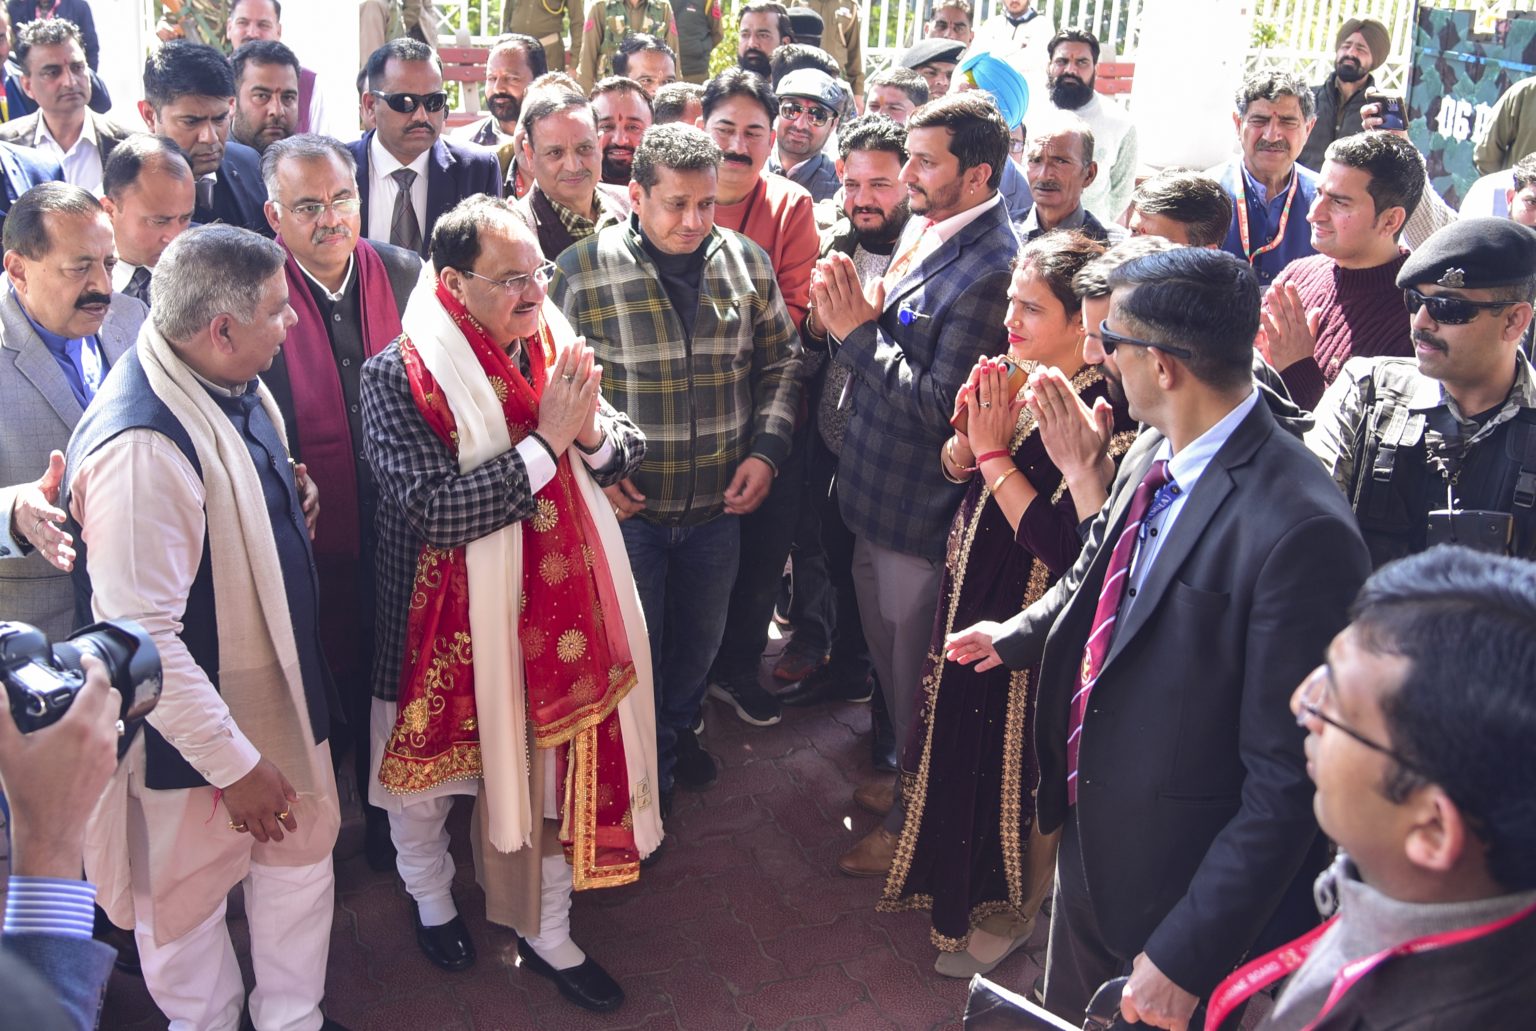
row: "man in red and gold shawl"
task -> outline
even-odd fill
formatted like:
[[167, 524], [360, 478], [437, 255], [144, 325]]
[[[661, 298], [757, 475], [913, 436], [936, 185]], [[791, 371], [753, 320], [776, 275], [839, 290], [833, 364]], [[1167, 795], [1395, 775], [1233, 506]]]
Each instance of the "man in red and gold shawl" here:
[[477, 795], [473, 836], [478, 879], [486, 894], [489, 920], [516, 929], [524, 967], [551, 979], [570, 1002], [602, 1012], [622, 1003], [621, 988], [570, 940], [571, 890], [629, 884], [661, 839], [650, 656], [640, 605], [616, 520], [600, 489], [634, 473], [644, 455], [644, 436], [600, 396], [601, 368], [545, 294], [549, 271], [534, 236], [501, 201], [477, 195], [440, 217], [432, 237], [432, 261], [407, 304], [401, 338], [365, 364], [361, 390], [366, 454], [380, 491], [377, 570], [379, 644], [374, 674], [372, 801], [388, 812], [398, 869], [415, 903], [416, 939], [428, 957], [446, 969], [461, 970], [474, 962], [474, 949], [450, 893], [454, 869], [444, 825], [455, 794]]

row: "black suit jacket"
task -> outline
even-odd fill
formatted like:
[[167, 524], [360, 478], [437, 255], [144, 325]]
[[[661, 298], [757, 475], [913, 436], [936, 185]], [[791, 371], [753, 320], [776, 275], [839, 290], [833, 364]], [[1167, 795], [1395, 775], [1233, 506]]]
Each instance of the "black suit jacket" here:
[[995, 646], [1008, 667], [1041, 666], [1036, 727], [1041, 776], [1037, 816], [1048, 833], [1076, 815], [1093, 910], [1106, 943], [1127, 961], [1143, 950], [1174, 983], [1203, 996], [1258, 944], [1281, 943], [1317, 921], [1308, 886], [1327, 856], [1312, 810], [1313, 787], [1306, 774], [1302, 732], [1288, 709], [1290, 695], [1345, 624], [1347, 609], [1370, 570], [1369, 557], [1345, 498], [1298, 439], [1281, 427], [1261, 398], [1205, 468], [1164, 539], [1133, 604], [1122, 616], [1083, 723], [1076, 814], [1066, 804], [1066, 744], [1070, 704], [1109, 560], [1133, 494], [1165, 438], [1147, 429], [1128, 453], [1079, 560], [1043, 599], [1009, 621]]
[[259, 153], [252, 148], [231, 139], [226, 145], [223, 158], [218, 168], [211, 209], [198, 205], [194, 214], [194, 221], [200, 224], [224, 223], [244, 227], [270, 238], [275, 235], [264, 214], [266, 192], [261, 178]]
[[[86, 116], [93, 124], [97, 137], [103, 167], [117, 143], [131, 135], [133, 131], [109, 118], [87, 109]], [[37, 111], [0, 124], [0, 141], [31, 148], [38, 123], [42, 117], [41, 112]]]
[[[441, 138], [434, 144], [428, 163], [427, 207], [423, 237], [424, 250], [429, 241], [437, 219], [463, 199], [478, 193], [501, 196], [501, 173], [499, 163], [494, 152]], [[367, 236], [370, 223], [369, 197], [371, 180], [370, 165], [370, 146], [376, 131], [371, 129], [360, 139], [347, 144], [356, 159], [363, 234]]]

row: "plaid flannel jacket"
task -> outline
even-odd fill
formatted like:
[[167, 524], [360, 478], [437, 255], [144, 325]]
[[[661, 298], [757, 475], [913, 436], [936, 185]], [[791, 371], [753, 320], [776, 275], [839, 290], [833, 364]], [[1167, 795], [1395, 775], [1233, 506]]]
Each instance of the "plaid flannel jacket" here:
[[[364, 430], [364, 453], [378, 484], [380, 498], [376, 521], [377, 644], [373, 677], [373, 696], [386, 700], [397, 699], [408, 611], [419, 551], [424, 543], [452, 549], [533, 515], [536, 503], [521, 459], [513, 448], [465, 475], [459, 472], [458, 459], [432, 431], [415, 405], [397, 340], [362, 366], [361, 401]], [[604, 405], [597, 419], [616, 449], [607, 467], [591, 470], [598, 483], [607, 486], [631, 474], [645, 454], [645, 439], [628, 419]]]
[[639, 517], [668, 526], [700, 525], [723, 512], [725, 491], [742, 459], [758, 455], [777, 469], [789, 455], [800, 394], [802, 347], [779, 290], [768, 254], [745, 236], [716, 226], [707, 243], [694, 334], [686, 336], [661, 283], [655, 264], [643, 248], [636, 221], [607, 228], [562, 252], [548, 292], [596, 353], [604, 369], [604, 393], [616, 409], [623, 411], [645, 432], [648, 453], [633, 480], [647, 501]]
[[837, 348], [834, 360], [852, 370], [851, 418], [841, 449], [836, 488], [841, 513], [849, 529], [873, 543], [904, 553], [942, 561], [951, 520], [966, 487], [949, 483], [941, 473], [939, 450], [951, 432], [949, 421], [956, 395], [980, 356], [1004, 354], [1008, 345], [1004, 324], [1011, 263], [1020, 248], [1005, 205], [1001, 202], [959, 231], [888, 291], [879, 319], [856, 328]]

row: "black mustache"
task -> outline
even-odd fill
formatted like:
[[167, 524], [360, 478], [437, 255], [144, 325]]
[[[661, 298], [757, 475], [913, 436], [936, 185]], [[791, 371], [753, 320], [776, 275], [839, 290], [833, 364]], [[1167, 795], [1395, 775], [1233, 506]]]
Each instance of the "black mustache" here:
[[726, 152], [723, 156], [723, 160], [738, 163], [750, 165], [752, 161], [749, 155], [732, 152]]
[[1426, 331], [1420, 330], [1412, 330], [1411, 337], [1415, 343], [1426, 344], [1448, 352], [1448, 347], [1442, 339]]
[[852, 215], [867, 214], [885, 216], [885, 211], [877, 207], [869, 207], [855, 207], [852, 211]]
[[1289, 148], [1284, 142], [1269, 143], [1262, 141], [1258, 141], [1255, 146], [1255, 150], [1265, 151], [1287, 152]]
[[89, 306], [98, 305], [109, 305], [111, 300], [110, 294], [92, 292], [82, 295], [75, 303], [76, 309], [82, 309]]

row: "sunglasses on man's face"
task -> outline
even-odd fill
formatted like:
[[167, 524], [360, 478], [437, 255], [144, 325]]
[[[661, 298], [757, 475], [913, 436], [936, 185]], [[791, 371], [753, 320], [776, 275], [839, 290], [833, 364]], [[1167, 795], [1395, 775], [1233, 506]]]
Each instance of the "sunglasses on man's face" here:
[[370, 89], [371, 94], [388, 105], [393, 111], [403, 114], [412, 114], [421, 106], [429, 113], [436, 113], [443, 110], [447, 102], [448, 96], [446, 92], [440, 91], [428, 94], [419, 94], [404, 92], [388, 93]]
[[803, 115], [808, 115], [813, 126], [818, 127], [823, 127], [834, 117], [833, 113], [823, 107], [815, 106], [805, 106], [789, 101], [780, 103], [779, 115], [787, 121], [795, 121]]
[[1480, 311], [1505, 309], [1519, 302], [1511, 301], [1476, 301], [1458, 297], [1442, 295], [1431, 296], [1410, 288], [1404, 290], [1404, 304], [1411, 317], [1416, 315], [1422, 308], [1427, 308], [1431, 318], [1439, 325], [1464, 325], [1476, 319]]
[[1123, 344], [1159, 350], [1186, 361], [1192, 358], [1192, 352], [1185, 348], [1154, 342], [1146, 341], [1117, 334], [1109, 329], [1107, 320], [1100, 322], [1099, 337], [1104, 354], [1113, 354], [1118, 346]]

